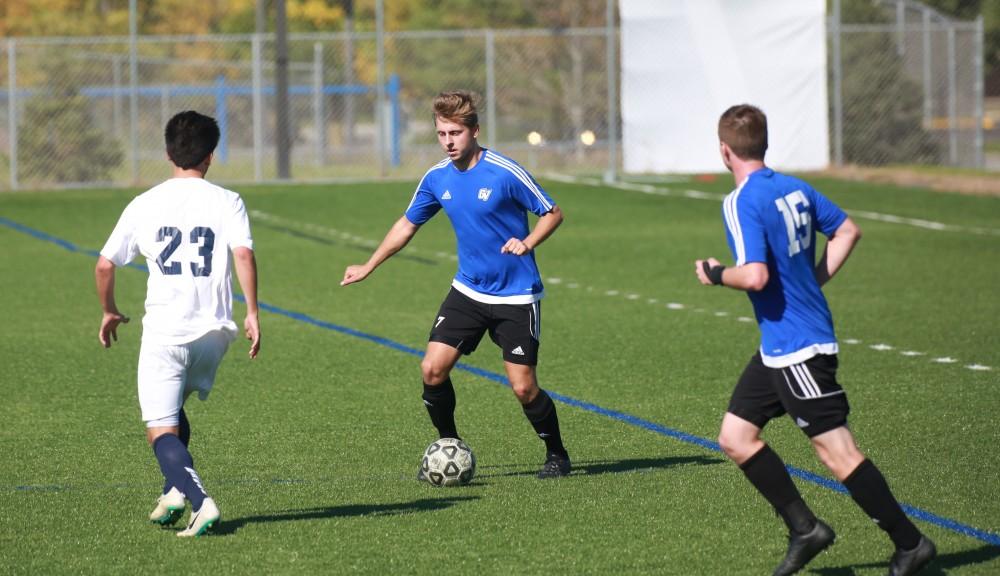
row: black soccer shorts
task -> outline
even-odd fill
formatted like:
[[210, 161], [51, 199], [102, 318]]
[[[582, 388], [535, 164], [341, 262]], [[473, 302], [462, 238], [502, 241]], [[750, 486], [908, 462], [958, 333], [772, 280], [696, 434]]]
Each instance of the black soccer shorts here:
[[728, 407], [729, 412], [763, 428], [769, 420], [787, 413], [801, 430], [810, 438], [846, 424], [850, 409], [845, 391], [835, 379], [839, 361], [836, 355], [819, 354], [801, 363], [783, 368], [771, 368], [764, 365], [758, 351], [748, 363], [735, 388]]
[[443, 343], [456, 348], [464, 354], [471, 354], [477, 347], [484, 334], [488, 331], [492, 340], [502, 349], [504, 360], [515, 364], [537, 366], [540, 329], [540, 301], [529, 304], [487, 304], [473, 300], [452, 287], [439, 309], [429, 336], [430, 341]]

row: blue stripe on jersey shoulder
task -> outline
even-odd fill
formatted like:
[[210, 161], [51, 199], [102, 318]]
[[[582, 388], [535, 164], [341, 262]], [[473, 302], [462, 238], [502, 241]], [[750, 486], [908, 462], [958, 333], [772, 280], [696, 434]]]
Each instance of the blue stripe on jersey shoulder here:
[[490, 150], [487, 150], [484, 156], [484, 160], [490, 163], [501, 167], [505, 169], [515, 176], [520, 182], [538, 198], [542, 205], [548, 210], [552, 210], [552, 205], [525, 170], [514, 161]]

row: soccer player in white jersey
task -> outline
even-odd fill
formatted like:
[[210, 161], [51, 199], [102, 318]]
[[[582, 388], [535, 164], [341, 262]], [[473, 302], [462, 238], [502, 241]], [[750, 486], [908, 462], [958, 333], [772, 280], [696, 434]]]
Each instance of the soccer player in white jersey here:
[[[478, 118], [473, 94], [463, 91], [439, 93], [432, 106], [438, 141], [447, 157], [429, 169], [421, 180], [404, 215], [394, 224], [366, 264], [347, 266], [341, 286], [364, 280], [376, 267], [404, 247], [423, 224], [443, 208], [451, 222], [457, 239], [458, 269], [449, 292], [434, 319], [426, 352], [422, 361], [423, 399], [431, 420], [442, 438], [458, 438], [454, 415], [456, 401], [450, 373], [462, 355], [472, 353], [486, 332], [502, 350], [505, 370], [511, 386], [527, 418], [546, 447], [546, 461], [537, 477], [550, 478], [568, 475], [572, 466], [561, 437], [555, 405], [549, 395], [537, 385], [536, 370], [540, 333], [540, 301], [543, 296], [543, 287], [533, 252], [563, 221], [562, 212], [528, 172], [511, 159], [478, 145]], [[529, 231], [527, 212], [539, 216], [535, 226]]]
[[[774, 575], [794, 574], [834, 541], [834, 530], [816, 518], [799, 494], [781, 459], [759, 436], [767, 421], [787, 413], [810, 440], [819, 457], [860, 506], [888, 535], [896, 547], [889, 566], [889, 576], [914, 575], [936, 556], [935, 546], [905, 515], [880, 471], [859, 449], [847, 424], [849, 407], [845, 392], [837, 381], [838, 348], [830, 312], [821, 288], [844, 264], [861, 235], [859, 228], [841, 209], [802, 180], [773, 171], [763, 163], [768, 142], [766, 116], [756, 107], [738, 104], [722, 114], [718, 127], [721, 156], [738, 187], [725, 199], [722, 212], [729, 246], [737, 263], [727, 268], [714, 258], [695, 261], [695, 273], [703, 285], [721, 285], [748, 292], [761, 332], [761, 344], [737, 383], [721, 426], [719, 445], [784, 520], [789, 530], [788, 551]], [[815, 257], [816, 230], [829, 238], [818, 264]]]
[[173, 177], [133, 199], [125, 209], [99, 257], [95, 271], [97, 290], [104, 313], [98, 338], [106, 349], [117, 337], [117, 328], [130, 320], [117, 309], [114, 292], [115, 269], [127, 264], [140, 254], [146, 258], [149, 274], [138, 369], [138, 397], [147, 435], [166, 481], [150, 520], [165, 527], [179, 520], [190, 500], [193, 509], [187, 526], [178, 536], [199, 536], [220, 522], [220, 510], [205, 491], [188, 450], [190, 427], [183, 408], [186, 397], [195, 392], [204, 401], [212, 387], [218, 366], [238, 331], [232, 317], [230, 250], [246, 302], [245, 335], [251, 341], [249, 357], [256, 358], [260, 347], [256, 266], [247, 213], [240, 195], [204, 180], [220, 135], [215, 119], [190, 110], [171, 117], [165, 128], [166, 152], [173, 165]]

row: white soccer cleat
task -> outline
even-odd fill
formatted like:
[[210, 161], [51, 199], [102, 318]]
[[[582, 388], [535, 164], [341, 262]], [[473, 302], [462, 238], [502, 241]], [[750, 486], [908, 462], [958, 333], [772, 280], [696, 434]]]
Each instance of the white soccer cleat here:
[[186, 529], [178, 532], [177, 537], [193, 537], [201, 535], [220, 523], [221, 513], [212, 498], [206, 498], [203, 503], [202, 507], [197, 511], [192, 511], [190, 520]]
[[182, 516], [186, 506], [185, 496], [175, 487], [171, 487], [169, 491], [158, 498], [156, 506], [150, 514], [149, 518], [151, 522], [163, 526], [168, 526], [173, 524]]

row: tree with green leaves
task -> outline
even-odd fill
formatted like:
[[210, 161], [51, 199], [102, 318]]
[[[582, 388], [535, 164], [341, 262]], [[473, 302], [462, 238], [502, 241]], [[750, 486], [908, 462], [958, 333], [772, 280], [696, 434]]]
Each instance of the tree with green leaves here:
[[19, 163], [24, 180], [37, 180], [43, 182], [72, 183], [106, 181], [111, 180], [113, 172], [121, 165], [124, 155], [119, 142], [94, 124], [89, 111], [90, 99], [78, 94], [70, 96], [41, 96], [30, 99], [25, 106], [23, 123], [33, 129], [23, 131], [19, 141]]

